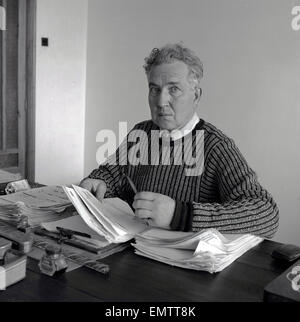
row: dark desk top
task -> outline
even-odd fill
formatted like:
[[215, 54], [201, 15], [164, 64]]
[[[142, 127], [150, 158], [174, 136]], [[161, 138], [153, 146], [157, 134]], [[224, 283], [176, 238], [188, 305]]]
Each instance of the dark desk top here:
[[264, 241], [263, 243], [250, 250], [221, 272], [215, 274], [178, 268], [154, 261], [134, 254], [134, 250], [130, 248], [122, 252], [103, 259], [104, 262], [110, 265], [111, 270], [108, 275], [103, 275], [87, 268], [81, 268], [68, 273], [62, 274], [54, 277], [50, 277], [40, 274], [36, 261], [28, 258], [26, 279], [10, 287], [4, 291], [0, 291], [0, 301], [117, 301], [121, 302], [130, 301], [166, 301], [185, 302], [194, 301], [198, 302], [209, 301], [263, 301], [263, 295], [264, 287], [289, 267], [272, 259], [270, 253], [280, 244], [270, 241]]

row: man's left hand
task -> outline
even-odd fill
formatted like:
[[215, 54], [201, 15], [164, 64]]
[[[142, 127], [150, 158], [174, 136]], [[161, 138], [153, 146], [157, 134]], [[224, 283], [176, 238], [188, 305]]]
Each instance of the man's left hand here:
[[149, 225], [167, 229], [170, 229], [170, 225], [174, 214], [175, 208], [175, 200], [167, 196], [158, 193], [148, 192], [138, 192], [135, 196], [133, 206], [134, 207], [136, 216], [140, 218], [145, 220]]

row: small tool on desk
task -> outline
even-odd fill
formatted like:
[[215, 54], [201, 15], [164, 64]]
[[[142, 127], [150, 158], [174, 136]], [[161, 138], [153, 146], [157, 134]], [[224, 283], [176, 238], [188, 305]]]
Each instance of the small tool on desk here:
[[89, 234], [68, 229], [61, 227], [56, 227], [56, 228], [61, 235], [70, 239], [71, 238], [75, 235], [88, 238], [92, 238], [91, 237]]
[[87, 236], [91, 237], [89, 235], [82, 233], [59, 227], [56, 228], [58, 228], [58, 232], [51, 232], [43, 228], [39, 227], [33, 230], [36, 235], [45, 236], [55, 240], [58, 244], [62, 244], [62, 243], [76, 247], [96, 254], [102, 249], [98, 246], [91, 242], [76, 237], [76, 235], [85, 237]]

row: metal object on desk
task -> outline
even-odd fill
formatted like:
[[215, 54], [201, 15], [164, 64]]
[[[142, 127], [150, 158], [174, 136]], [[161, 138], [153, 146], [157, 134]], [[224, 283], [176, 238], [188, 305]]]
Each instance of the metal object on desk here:
[[34, 233], [38, 235], [48, 237], [57, 241], [58, 244], [62, 244], [62, 243], [82, 249], [97, 254], [101, 249], [102, 248], [98, 246], [89, 241], [80, 239], [75, 236], [76, 234], [79, 235], [79, 233], [66, 229], [58, 227], [59, 232], [51, 232], [43, 228], [37, 227], [39, 228], [34, 229]]
[[26, 254], [30, 252], [32, 246], [33, 240], [33, 239], [30, 233], [24, 233], [20, 231], [15, 227], [2, 221], [0, 221], [0, 237], [2, 237], [12, 242], [12, 248], [18, 251], [23, 254]]
[[61, 253], [61, 248], [53, 246], [54, 245], [48, 245], [45, 250], [45, 254], [41, 259], [38, 265], [42, 273], [48, 275], [48, 276], [52, 276], [56, 273], [61, 273], [65, 272], [68, 266], [65, 256]]
[[15, 254], [11, 248], [13, 243], [3, 238], [0, 238], [0, 290], [5, 290], [9, 286], [25, 278], [26, 274], [26, 267], [27, 257], [23, 255]]
[[87, 238], [91, 238], [92, 237], [88, 234], [81, 232], [79, 232], [72, 230], [61, 227], [56, 227], [56, 228], [58, 231], [62, 236], [67, 238], [70, 239], [75, 235]]

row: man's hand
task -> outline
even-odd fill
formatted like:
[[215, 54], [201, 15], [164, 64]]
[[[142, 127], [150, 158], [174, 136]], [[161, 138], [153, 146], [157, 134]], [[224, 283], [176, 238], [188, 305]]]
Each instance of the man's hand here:
[[135, 195], [133, 206], [134, 207], [136, 216], [143, 219], [147, 222], [152, 226], [156, 226], [161, 228], [170, 229], [170, 224], [172, 220], [174, 214], [175, 206], [175, 200], [167, 196], [158, 193], [148, 192], [140, 192]]
[[98, 200], [102, 201], [105, 195], [107, 188], [106, 184], [103, 180], [86, 178], [87, 179], [83, 179], [79, 185], [80, 185], [80, 187], [84, 188], [91, 192], [91, 193], [95, 195]]

